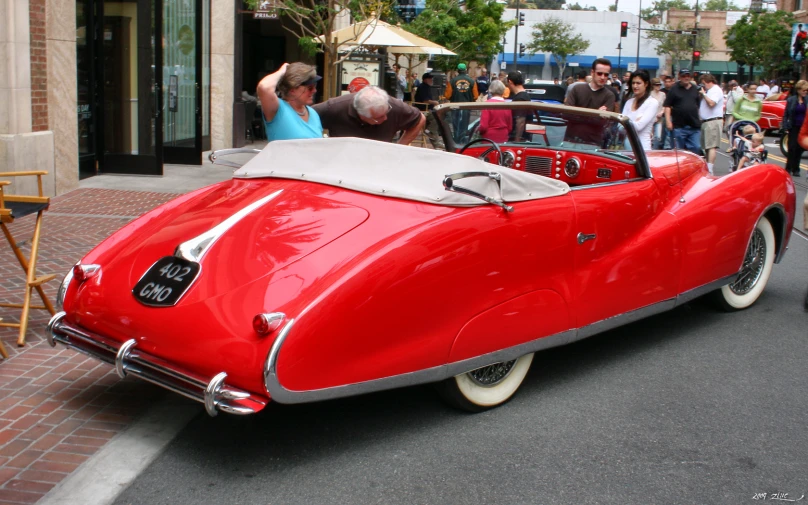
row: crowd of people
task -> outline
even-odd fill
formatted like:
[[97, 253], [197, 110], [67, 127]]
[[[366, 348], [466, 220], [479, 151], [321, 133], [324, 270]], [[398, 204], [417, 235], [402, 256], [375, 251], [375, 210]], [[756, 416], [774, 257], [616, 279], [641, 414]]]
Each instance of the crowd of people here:
[[[787, 172], [799, 177], [801, 156], [808, 147], [808, 128], [800, 135], [806, 116], [808, 82], [801, 80], [785, 91], [776, 82], [763, 79], [741, 86], [734, 80], [720, 85], [712, 74], [694, 75], [688, 68], [680, 69], [676, 79], [667, 75], [652, 78], [645, 69], [624, 73], [621, 81], [608, 59], [597, 58], [589, 71], [582, 70], [565, 81], [565, 105], [618, 112], [628, 116], [634, 125], [644, 149], [684, 149], [704, 156], [711, 174], [724, 134], [729, 144], [728, 152], [739, 151], [740, 162], [731, 164], [734, 170], [761, 160], [758, 131], [744, 134], [743, 127], [760, 121], [764, 100], [787, 100], [782, 128], [787, 132]], [[396, 96], [390, 96], [381, 88], [365, 82], [349, 89], [350, 93], [315, 105], [316, 84], [321, 79], [313, 66], [300, 63], [285, 64], [258, 83], [257, 98], [247, 97], [261, 103], [267, 140], [322, 137], [324, 129], [332, 136], [353, 136], [409, 144], [425, 129], [434, 147], [444, 148], [432, 110], [439, 102], [505, 101], [531, 101], [524, 87], [525, 77], [518, 71], [489, 76], [485, 67], [470, 77], [466, 63], [458, 63], [456, 75], [447, 82], [444, 94], [434, 97], [432, 73], [419, 76], [394, 64]], [[521, 139], [525, 128], [525, 116], [517, 111], [484, 111], [481, 117], [480, 133], [501, 142]], [[469, 110], [455, 112], [451, 118], [455, 142], [459, 143], [468, 127]]]

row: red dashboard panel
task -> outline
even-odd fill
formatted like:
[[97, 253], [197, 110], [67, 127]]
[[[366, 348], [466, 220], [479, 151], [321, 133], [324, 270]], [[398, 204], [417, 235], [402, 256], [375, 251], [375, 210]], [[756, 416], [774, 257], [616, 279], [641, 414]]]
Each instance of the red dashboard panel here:
[[[514, 157], [514, 163], [512, 168], [563, 181], [572, 186], [577, 186], [620, 181], [637, 177], [636, 167], [630, 164], [612, 160], [600, 155], [565, 151], [558, 151], [553, 149], [517, 146], [501, 146], [503, 153], [510, 152]], [[469, 156], [478, 157], [491, 148], [489, 145], [484, 144], [467, 149], [463, 154]], [[496, 151], [492, 151], [485, 157], [488, 162], [498, 164]], [[578, 174], [573, 177], [575, 166], [578, 165]]]

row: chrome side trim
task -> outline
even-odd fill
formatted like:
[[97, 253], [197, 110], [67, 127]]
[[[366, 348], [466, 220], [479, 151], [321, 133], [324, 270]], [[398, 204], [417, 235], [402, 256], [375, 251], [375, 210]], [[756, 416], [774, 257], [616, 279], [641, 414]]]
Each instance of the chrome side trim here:
[[284, 388], [277, 374], [277, 362], [283, 343], [291, 331], [293, 319], [286, 325], [272, 346], [265, 365], [265, 385], [272, 400], [279, 403], [292, 404], [326, 400], [440, 381], [493, 363], [512, 360], [527, 354], [572, 343], [595, 335], [672, 309], [677, 306], [729, 283], [738, 275], [734, 274], [691, 290], [676, 297], [662, 301], [582, 327], [539, 338], [516, 346], [460, 361], [438, 366], [423, 370], [364, 382], [315, 390], [297, 391]]
[[236, 388], [225, 383], [226, 374], [222, 372], [211, 378], [203, 377], [178, 367], [160, 358], [138, 350], [135, 339], [131, 339], [123, 344], [107, 337], [64, 322], [65, 312], [58, 312], [48, 324], [48, 341], [54, 345], [58, 342], [69, 348], [114, 366], [118, 375], [122, 377], [132, 375], [186, 397], [204, 404], [209, 415], [215, 415], [219, 411], [242, 415], [255, 413], [263, 409], [268, 401], [266, 397]]
[[735, 281], [738, 276], [738, 272], [699, 287], [692, 289], [681, 294], [676, 297], [676, 307], [722, 287]]
[[599, 321], [590, 324], [578, 329], [578, 335], [576, 340], [580, 340], [639, 320], [673, 309], [675, 306], [675, 299], [668, 299], [647, 306]]
[[209, 230], [192, 239], [180, 244], [175, 251], [175, 256], [181, 257], [189, 261], [199, 263], [202, 258], [215, 242], [231, 228], [241, 220], [252, 212], [278, 196], [284, 191], [281, 189], [248, 205]]
[[56, 300], [56, 304], [59, 309], [63, 308], [64, 301], [67, 290], [74, 277], [73, 270], [75, 266], [70, 268], [65, 276], [58, 289], [57, 294]]

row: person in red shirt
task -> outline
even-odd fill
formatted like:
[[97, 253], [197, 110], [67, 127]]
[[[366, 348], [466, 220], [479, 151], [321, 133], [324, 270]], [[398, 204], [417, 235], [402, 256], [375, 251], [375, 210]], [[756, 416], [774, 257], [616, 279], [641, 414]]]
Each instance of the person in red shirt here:
[[[483, 110], [481, 116], [479, 128], [480, 135], [493, 141], [499, 143], [503, 143], [507, 141], [513, 126], [512, 114], [510, 110], [501, 109], [503, 110]], [[493, 81], [489, 86], [488, 92], [493, 96], [486, 102], [504, 102], [503, 95], [506, 89], [504, 84], [500, 81]]]

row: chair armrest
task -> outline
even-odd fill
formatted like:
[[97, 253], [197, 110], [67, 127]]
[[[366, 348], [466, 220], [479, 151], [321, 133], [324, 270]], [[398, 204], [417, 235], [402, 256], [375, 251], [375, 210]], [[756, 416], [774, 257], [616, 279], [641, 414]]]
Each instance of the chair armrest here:
[[9, 185], [12, 183], [9, 181], [0, 181], [0, 187], [7, 185]]
[[6, 177], [29, 176], [43, 176], [49, 173], [46, 171], [18, 171], [14, 172], [0, 172], [0, 176]]

